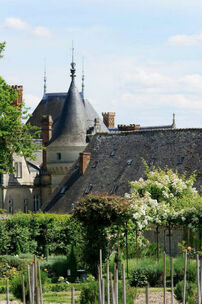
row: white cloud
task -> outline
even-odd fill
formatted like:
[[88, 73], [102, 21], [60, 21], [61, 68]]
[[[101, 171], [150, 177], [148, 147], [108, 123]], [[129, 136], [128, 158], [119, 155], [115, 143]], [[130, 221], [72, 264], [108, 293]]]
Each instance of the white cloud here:
[[172, 36], [168, 39], [168, 43], [174, 45], [191, 46], [199, 45], [202, 44], [202, 33], [198, 33], [200, 34], [186, 35], [176, 35]]
[[3, 27], [7, 29], [14, 30], [27, 31], [32, 35], [36, 36], [37, 37], [49, 37], [51, 36], [51, 32], [47, 27], [41, 26], [34, 26], [23, 21], [19, 18], [9, 17], [10, 18], [6, 18], [4, 23]]
[[50, 30], [46, 27], [40, 26], [35, 27], [33, 29], [33, 33], [35, 36], [42, 37], [50, 37], [51, 35], [51, 34]]
[[41, 97], [33, 95], [28, 93], [27, 95], [27, 93], [23, 95], [23, 97], [25, 104], [26, 107], [29, 108], [29, 111], [27, 112], [32, 113], [33, 111], [36, 107], [41, 99]]
[[29, 25], [25, 22], [20, 19], [21, 18], [16, 18], [10, 17], [5, 19], [4, 26], [9, 29], [20, 30], [25, 30], [29, 28]]

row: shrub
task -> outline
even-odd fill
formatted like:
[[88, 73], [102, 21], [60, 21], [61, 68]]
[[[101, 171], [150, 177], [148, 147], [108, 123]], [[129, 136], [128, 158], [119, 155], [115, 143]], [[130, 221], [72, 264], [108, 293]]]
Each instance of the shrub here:
[[[196, 283], [195, 283], [188, 281], [187, 280], [186, 291], [186, 303], [191, 304], [197, 304], [197, 287]], [[184, 282], [183, 281], [179, 281], [181, 282], [178, 282], [174, 290], [174, 293], [177, 300], [181, 302], [183, 301], [183, 286]]]
[[83, 287], [80, 296], [80, 304], [97, 304], [98, 302], [98, 283], [96, 282], [91, 282], [89, 283]]
[[[91, 282], [87, 284], [86, 283], [82, 289], [80, 296], [80, 304], [98, 304], [98, 283], [96, 280], [95, 282]], [[126, 286], [127, 304], [134, 304], [134, 300], [137, 295], [137, 290], [128, 286]], [[123, 301], [122, 300], [122, 284], [123, 283], [119, 282], [119, 289], [118, 293], [119, 297], [119, 302]], [[106, 294], [107, 294], [105, 289], [105, 300], [106, 298]]]
[[[183, 280], [184, 278], [184, 258], [182, 257], [175, 259], [174, 263], [175, 277], [175, 283], [177, 283]], [[196, 262], [193, 260], [188, 260], [187, 267], [187, 280], [191, 282], [196, 282]]]
[[163, 268], [161, 263], [157, 263], [153, 260], [146, 261], [142, 260], [144, 261], [139, 263], [135, 265], [133, 270], [131, 274], [130, 283], [131, 286], [140, 287], [147, 286], [148, 282], [151, 287], [157, 286], [161, 286], [162, 282]]

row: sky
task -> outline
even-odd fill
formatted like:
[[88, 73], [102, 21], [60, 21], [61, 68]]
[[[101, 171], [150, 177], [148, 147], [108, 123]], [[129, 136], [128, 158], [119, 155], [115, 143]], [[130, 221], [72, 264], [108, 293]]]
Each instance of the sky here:
[[176, 123], [178, 128], [187, 128], [202, 127], [202, 0], [42, 0], [0, 0], [0, 41], [6, 41], [6, 49], [4, 53], [4, 58], [0, 60], [0, 75], [10, 84], [23, 85], [25, 103], [31, 113], [43, 97], [44, 62], [46, 62], [47, 78], [47, 92], [67, 92], [70, 84], [71, 45], [74, 40], [76, 70], [76, 85], [81, 90], [82, 60], [84, 60], [85, 82], [85, 98], [89, 99], [101, 117], [101, 113], [111, 111], [116, 113], [116, 124], [139, 124], [143, 126], [166, 125], [172, 123], [172, 114], [176, 113]]

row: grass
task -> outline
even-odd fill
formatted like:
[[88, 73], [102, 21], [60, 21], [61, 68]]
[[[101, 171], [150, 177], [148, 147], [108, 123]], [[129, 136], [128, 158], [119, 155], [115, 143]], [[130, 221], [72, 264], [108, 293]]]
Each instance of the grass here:
[[[70, 304], [71, 302], [71, 292], [48, 292], [43, 294], [43, 298], [44, 302], [51, 303], [63, 303]], [[80, 293], [79, 291], [75, 291], [76, 304], [77, 303], [79, 303], [79, 297]]]

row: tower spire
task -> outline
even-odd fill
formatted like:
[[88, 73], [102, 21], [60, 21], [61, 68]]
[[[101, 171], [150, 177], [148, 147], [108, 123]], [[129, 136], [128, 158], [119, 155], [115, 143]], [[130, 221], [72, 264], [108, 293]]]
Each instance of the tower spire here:
[[84, 90], [85, 86], [84, 82], [85, 78], [84, 71], [84, 56], [82, 59], [82, 98], [84, 101]]
[[172, 128], [176, 128], [176, 122], [175, 117], [175, 113], [173, 113], [173, 117]]
[[46, 69], [46, 62], [44, 59], [44, 95], [46, 95], [47, 83]]
[[76, 70], [75, 68], [76, 64], [74, 62], [74, 51], [73, 40], [72, 43], [72, 59], [70, 71], [72, 73], [70, 75], [72, 79], [73, 82], [74, 78], [75, 77], [77, 76], [75, 74]]

